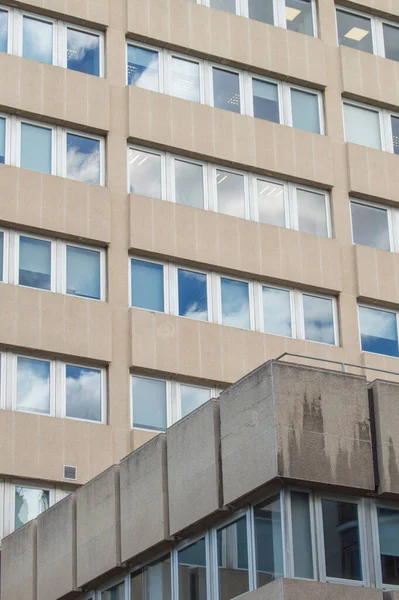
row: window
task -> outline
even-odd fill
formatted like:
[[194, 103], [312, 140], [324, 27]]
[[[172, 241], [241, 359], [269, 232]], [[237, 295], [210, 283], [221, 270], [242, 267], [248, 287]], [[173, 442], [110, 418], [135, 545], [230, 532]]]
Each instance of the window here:
[[305, 329], [305, 340], [314, 341], [334, 345], [335, 341], [333, 307], [333, 300], [329, 298], [318, 297], [306, 294], [303, 294], [304, 321]]
[[[90, 184], [105, 185], [105, 161], [104, 152], [105, 140], [97, 136], [82, 134], [77, 132], [67, 131], [60, 127], [30, 121], [9, 115], [0, 115], [0, 162], [43, 173], [66, 177]], [[8, 145], [11, 150], [7, 151]]]
[[394, 23], [388, 22], [378, 17], [356, 11], [349, 10], [339, 7], [336, 12], [338, 35], [338, 43], [364, 52], [373, 53], [399, 62], [399, 27]]
[[314, 579], [313, 535], [312, 534], [312, 522], [310, 510], [310, 503], [309, 494], [305, 492], [292, 490], [290, 494], [292, 529], [293, 559], [294, 563], [294, 578]]
[[22, 234], [14, 231], [0, 231], [0, 279], [10, 284], [26, 286], [49, 291], [99, 300], [105, 300], [105, 251], [101, 249], [67, 243], [63, 241]]
[[106, 590], [101, 593], [101, 600], [125, 600], [125, 583], [123, 580], [122, 582]]
[[[127, 84], [133, 86], [167, 94], [190, 101], [206, 104], [220, 109], [298, 128], [317, 134], [324, 134], [322, 93], [308, 88], [290, 85], [287, 81], [267, 79], [253, 74], [201, 59], [189, 58], [185, 55], [178, 55], [164, 48], [156, 48], [127, 44]], [[287, 0], [287, 14], [297, 16], [286, 22], [293, 26], [295, 20], [301, 13], [305, 18], [305, 9], [312, 6], [310, 0]]]
[[0, 51], [7, 52], [29, 59], [66, 68], [86, 74], [104, 77], [104, 36], [101, 32], [68, 24], [64, 22], [29, 13], [13, 8], [1, 7], [0, 12]]
[[97, 422], [105, 422], [106, 412], [106, 377], [104, 368], [97, 368], [76, 364], [65, 364], [63, 361], [17, 354], [8, 351], [3, 353], [1, 362], [2, 388], [10, 391], [2, 399], [2, 408], [23, 412], [76, 419]]
[[255, 552], [256, 558], [256, 579], [257, 587], [260, 587], [276, 579], [284, 576], [283, 555], [282, 518], [280, 500], [280, 495], [278, 494], [259, 505], [254, 507]]
[[201, 208], [241, 218], [252, 219], [266, 224], [295, 229], [319, 236], [332, 237], [332, 230], [329, 197], [328, 192], [298, 185], [291, 182], [284, 182], [250, 173], [191, 160], [166, 153], [146, 150], [136, 147], [129, 147], [128, 155], [130, 178], [129, 189], [131, 193], [149, 197], [167, 200], [195, 208]]
[[178, 269], [179, 316], [183, 316], [205, 321], [208, 321], [207, 296], [207, 276], [206, 274], [184, 269]]
[[223, 600], [230, 600], [250, 590], [249, 577], [248, 550], [247, 527], [247, 518], [244, 516], [239, 519], [217, 531], [217, 552], [218, 578], [219, 598], [223, 598]]
[[286, 28], [293, 31], [313, 36], [318, 35], [315, 30], [316, 18], [316, 5], [314, 0], [244, 0], [241, 2], [238, 0], [190, 0], [207, 6], [231, 13], [236, 14], [265, 23]]
[[165, 308], [164, 301], [164, 268], [161, 264], [135, 259], [131, 259], [131, 298], [132, 306], [139, 308], [164, 312]]
[[346, 141], [376, 149], [399, 154], [399, 115], [394, 114], [389, 111], [356, 103], [350, 102], [345, 100], [343, 104], [345, 136]]
[[206, 568], [207, 564], [206, 555], [206, 544], [205, 537], [201, 539], [177, 552], [178, 560], [178, 577], [179, 599], [183, 600], [207, 600], [207, 575]]
[[397, 315], [395, 312], [364, 306], [359, 306], [359, 318], [361, 347], [362, 351], [375, 353], [395, 357], [399, 357], [398, 338]]
[[379, 582], [385, 586], [399, 586], [399, 508], [395, 508], [387, 506], [376, 506], [378, 533], [376, 543], [378, 554], [376, 564]]
[[169, 555], [153, 563], [140, 570], [133, 572], [130, 578], [130, 600], [171, 600], [172, 596], [171, 567], [171, 561]]
[[291, 305], [291, 295], [289, 290], [274, 288], [267, 286], [262, 286], [263, 305], [264, 331], [267, 333], [290, 337], [292, 336]]
[[390, 232], [390, 226], [391, 218], [396, 216], [396, 210], [356, 200], [351, 200], [350, 204], [351, 208], [352, 231], [354, 243], [381, 249], [382, 250], [390, 251], [392, 246]]
[[136, 375], [132, 375], [132, 427], [157, 431], [165, 431], [167, 427], [198, 408], [212, 397], [216, 397], [219, 393], [215, 388], [205, 387], [189, 384], [185, 384], [172, 380], [165, 380]]
[[249, 284], [245, 282], [225, 278], [221, 278], [221, 293], [222, 315], [222, 322], [226, 325], [231, 325], [245, 329], [251, 329], [251, 322], [249, 298]]
[[17, 529], [36, 517], [50, 506], [50, 491], [48, 490], [26, 487], [15, 486], [15, 521], [14, 528]]

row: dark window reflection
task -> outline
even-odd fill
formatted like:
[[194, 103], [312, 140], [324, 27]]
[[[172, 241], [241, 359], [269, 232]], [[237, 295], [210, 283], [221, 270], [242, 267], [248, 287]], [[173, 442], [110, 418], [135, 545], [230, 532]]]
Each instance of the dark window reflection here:
[[387, 210], [353, 201], [351, 203], [351, 209], [353, 236], [353, 240], [355, 244], [360, 244], [388, 251], [390, 250], [390, 246]]
[[283, 576], [283, 557], [282, 534], [281, 515], [280, 496], [276, 495], [269, 499], [264, 503], [254, 508], [255, 534], [257, 577], [257, 585], [260, 587], [278, 578]]
[[327, 577], [361, 581], [362, 576], [358, 515], [358, 509], [357, 504], [332, 500], [328, 500], [322, 499], [322, 506], [326, 573]]
[[338, 38], [340, 44], [366, 52], [373, 53], [373, 45], [371, 29], [371, 20], [367, 18], [341, 10], [337, 10], [337, 16]]
[[183, 269], [178, 269], [178, 285], [179, 307], [179, 315], [199, 320], [208, 321], [207, 295], [207, 278], [206, 274], [196, 272]]
[[100, 76], [100, 39], [98, 35], [93, 34], [69, 28], [67, 31], [67, 68], [73, 70], [80, 72], [97, 76]]
[[385, 51], [385, 57], [399, 62], [399, 28], [387, 24], [383, 24], [383, 28]]
[[236, 11], [236, 0], [210, 0], [210, 7], [229, 12], [234, 14]]
[[287, 29], [301, 33], [314, 36], [313, 20], [311, 0], [286, 0], [286, 8], [285, 12], [286, 18]]
[[131, 583], [130, 600], [171, 600], [171, 568], [169, 556], [131, 574]]
[[19, 284], [31, 287], [49, 290], [51, 289], [51, 242], [34, 238], [24, 236], [20, 236], [19, 253]]
[[217, 536], [218, 568], [219, 574], [219, 597], [225, 600], [230, 600], [250, 590], [249, 589], [248, 558], [248, 547], [246, 517], [243, 517], [233, 523], [217, 531]]
[[271, 121], [276, 123], [280, 123], [278, 93], [278, 86], [275, 84], [255, 79], [252, 80], [253, 88], [253, 98], [254, 116], [260, 118]]
[[399, 511], [394, 509], [377, 507], [380, 550], [382, 577], [382, 583], [392, 585], [399, 585]]
[[393, 150], [395, 154], [399, 154], [399, 118], [395, 117], [391, 117], [392, 130], [393, 146]]
[[202, 539], [182, 550], [178, 554], [179, 598], [186, 600], [207, 600], [206, 577], [206, 557], [205, 538]]
[[365, 307], [359, 307], [359, 315], [361, 339], [361, 346], [363, 351], [371, 352], [395, 357], [399, 357], [398, 344], [398, 336], [397, 331], [396, 314], [388, 311]]
[[248, 0], [249, 18], [260, 21], [265, 23], [274, 24], [273, 0]]
[[213, 70], [213, 84], [214, 106], [222, 109], [237, 113], [241, 113], [239, 75], [235, 73], [214, 67]]

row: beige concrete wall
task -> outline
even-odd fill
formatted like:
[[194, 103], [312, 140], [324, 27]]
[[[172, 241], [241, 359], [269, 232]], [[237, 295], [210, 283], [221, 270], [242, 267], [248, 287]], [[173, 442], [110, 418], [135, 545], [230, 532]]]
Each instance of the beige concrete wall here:
[[20, 528], [12, 535], [5, 538], [2, 542], [2, 549], [1, 572], [1, 596], [6, 600], [21, 600], [21, 598], [28, 600], [37, 600], [37, 554], [36, 547], [37, 525], [35, 520]]
[[339, 597], [343, 600], [383, 600], [383, 594], [382, 590], [373, 589], [348, 585], [315, 582], [286, 579], [280, 579], [264, 586], [254, 591], [243, 595], [241, 600], [334, 600]]

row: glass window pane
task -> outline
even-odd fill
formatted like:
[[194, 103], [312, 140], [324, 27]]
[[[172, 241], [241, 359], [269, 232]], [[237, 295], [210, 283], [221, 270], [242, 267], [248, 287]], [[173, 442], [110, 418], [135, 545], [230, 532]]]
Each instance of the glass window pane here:
[[326, 573], [327, 577], [361, 581], [362, 575], [358, 515], [358, 508], [356, 504], [352, 503], [322, 499], [322, 506]]
[[39, 20], [35, 18], [24, 16], [23, 19], [23, 48], [22, 53], [23, 57], [39, 61], [45, 63], [52, 64], [53, 60], [53, 27], [52, 23]]
[[130, 148], [129, 153], [130, 193], [160, 199], [161, 197], [161, 157], [160, 155]]
[[67, 293], [69, 294], [96, 299], [101, 299], [101, 278], [100, 274], [101, 270], [101, 255], [99, 251], [85, 249], [72, 246], [67, 246], [67, 264], [66, 283]]
[[248, 549], [246, 517], [244, 516], [233, 523], [217, 531], [218, 576], [219, 582], [219, 597], [225, 600], [230, 600], [250, 590], [249, 589], [248, 558]]
[[163, 265], [135, 259], [131, 260], [131, 290], [132, 306], [163, 312], [164, 312], [164, 282]]
[[175, 183], [176, 201], [177, 203], [197, 208], [204, 208], [203, 166], [176, 159], [174, 160], [175, 172]]
[[314, 35], [313, 18], [311, 0], [285, 0], [286, 9], [285, 10], [287, 29], [301, 33], [310, 35]]
[[116, 585], [109, 589], [101, 593], [101, 600], [125, 600], [125, 584], [126, 583], [122, 582], [121, 583]]
[[213, 85], [214, 107], [231, 111], [237, 113], [241, 113], [240, 91], [239, 74], [214, 67], [212, 68], [213, 75]]
[[159, 56], [157, 51], [149, 50], [144, 48], [128, 45], [128, 85], [132, 85], [154, 91], [159, 91]]
[[244, 177], [241, 175], [218, 169], [217, 169], [216, 173], [217, 195], [218, 211], [225, 214], [245, 218], [245, 202], [244, 181]]
[[0, 233], [0, 281], [3, 281], [4, 267], [4, 234], [1, 230]]
[[23, 285], [47, 290], [51, 290], [51, 242], [34, 238], [24, 236], [20, 236], [19, 241], [19, 285]]
[[232, 13], [236, 13], [236, 0], [210, 0], [210, 7]]
[[21, 357], [17, 357], [17, 390], [16, 409], [18, 410], [37, 413], [50, 414], [50, 362], [46, 361]]
[[5, 162], [5, 140], [6, 126], [6, 122], [5, 118], [0, 117], [0, 164], [4, 164]]
[[[387, 24], [383, 24], [383, 29], [385, 52], [385, 57], [392, 60], [399, 61], [399, 28]], [[1, 39], [1, 33], [0, 36]]]
[[351, 210], [353, 238], [354, 243], [382, 249], [382, 250], [390, 251], [390, 246], [388, 222], [388, 215], [387, 210], [351, 201]]
[[207, 278], [206, 274], [196, 272], [183, 269], [178, 269], [178, 289], [179, 311], [179, 316], [183, 316], [199, 320], [208, 321], [207, 295]]
[[337, 23], [339, 44], [360, 50], [369, 53], [373, 53], [373, 44], [371, 28], [371, 19], [344, 11], [340, 10], [337, 10]]
[[7, 52], [8, 48], [8, 12], [3, 10], [0, 10], [0, 52]]
[[149, 565], [137, 572], [132, 573], [131, 578], [131, 591], [130, 600], [171, 600], [171, 569], [170, 558], [168, 557]]
[[276, 495], [260, 505], [254, 508], [255, 545], [257, 572], [257, 586], [260, 587], [284, 575], [282, 541], [282, 525], [280, 501], [279, 495]]
[[312, 543], [311, 526], [309, 504], [309, 496], [307, 493], [291, 491], [291, 504], [292, 526], [293, 543], [294, 565], [294, 576], [300, 578], [313, 579], [314, 575], [313, 566]]
[[393, 117], [392, 115], [391, 120], [392, 131], [393, 145], [393, 151], [395, 154], [399, 154], [399, 118], [397, 117]]
[[349, 104], [344, 103], [344, 115], [345, 135], [346, 141], [365, 146], [377, 149], [381, 149], [381, 138], [379, 116], [378, 112]]
[[315, 341], [330, 344], [334, 344], [335, 342], [332, 299], [326, 298], [322, 298], [303, 294], [303, 302], [305, 326], [305, 339], [309, 341]]
[[99, 35], [94, 34], [70, 28], [67, 28], [67, 68], [76, 71], [97, 76], [100, 76], [100, 39]]
[[21, 123], [21, 152], [20, 167], [44, 173], [51, 174], [52, 168], [52, 130], [50, 129], [24, 123]]
[[262, 290], [263, 300], [264, 329], [265, 333], [273, 334], [291, 337], [292, 334], [290, 292], [286, 290], [281, 290], [269, 287], [263, 286]]
[[383, 584], [395, 585], [399, 585], [399, 510], [388, 508], [377, 507], [381, 566]]
[[100, 184], [101, 180], [100, 167], [100, 141], [75, 134], [67, 133], [67, 177], [76, 180], [91, 184]]
[[102, 418], [102, 407], [101, 370], [71, 365], [66, 365], [66, 416], [71, 418], [82, 419], [101, 422]]
[[179, 590], [179, 598], [183, 600], [207, 600], [206, 571], [206, 557], [205, 538], [202, 539], [178, 552], [178, 568]]
[[172, 57], [172, 95], [184, 99], [195, 102], [200, 102], [200, 71], [199, 64], [196, 62], [190, 61], [176, 57]]
[[167, 426], [166, 389], [166, 383], [165, 381], [132, 376], [132, 383], [133, 413], [133, 427], [136, 427], [160, 431], [165, 431]]
[[209, 388], [205, 388], [197, 386], [186, 385], [180, 384], [181, 404], [181, 416], [183, 417], [188, 414], [195, 410], [200, 406], [205, 403], [210, 399], [211, 395], [211, 391]]
[[222, 322], [226, 325], [230, 325], [246, 329], [250, 328], [249, 292], [248, 283], [221, 278], [222, 313]]
[[320, 134], [320, 123], [319, 108], [318, 95], [301, 91], [296, 89], [291, 89], [292, 115], [293, 127], [315, 133]]
[[271, 121], [276, 123], [280, 123], [279, 111], [278, 86], [275, 84], [259, 80], [252, 78], [253, 94], [253, 100], [254, 116], [260, 118]]
[[249, 18], [260, 21], [265, 23], [274, 24], [273, 4], [273, 0], [248, 0]]
[[49, 507], [50, 492], [47, 490], [15, 486], [15, 529], [17, 529], [35, 518]]
[[298, 189], [297, 194], [298, 222], [299, 230], [304, 232], [326, 237], [328, 236], [326, 205], [326, 197], [322, 194], [312, 192], [304, 190]]
[[397, 331], [396, 314], [388, 311], [364, 307], [359, 307], [359, 315], [361, 339], [361, 346], [363, 351], [371, 352], [395, 357], [399, 357], [398, 342], [398, 335]]
[[259, 215], [259, 222], [277, 226], [285, 227], [286, 223], [285, 216], [284, 191], [284, 186], [272, 182], [259, 179], [257, 181], [257, 191]]

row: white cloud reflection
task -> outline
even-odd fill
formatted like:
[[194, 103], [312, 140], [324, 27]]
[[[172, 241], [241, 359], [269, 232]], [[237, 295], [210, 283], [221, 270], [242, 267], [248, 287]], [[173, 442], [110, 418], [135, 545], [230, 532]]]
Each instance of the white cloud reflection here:
[[49, 414], [50, 410], [50, 368], [49, 363], [37, 360], [19, 357], [17, 371], [17, 409], [35, 412], [45, 413]]
[[68, 28], [68, 58], [75, 60], [82, 60], [87, 52], [88, 51], [93, 50], [99, 48], [99, 36], [83, 32]]
[[67, 177], [69, 178], [87, 183], [96, 184], [100, 184], [100, 151], [99, 146], [94, 152], [88, 153], [80, 152], [77, 146], [69, 146], [67, 153]]
[[75, 367], [67, 366], [66, 389], [66, 414], [70, 417], [101, 421], [101, 375], [100, 371]]

